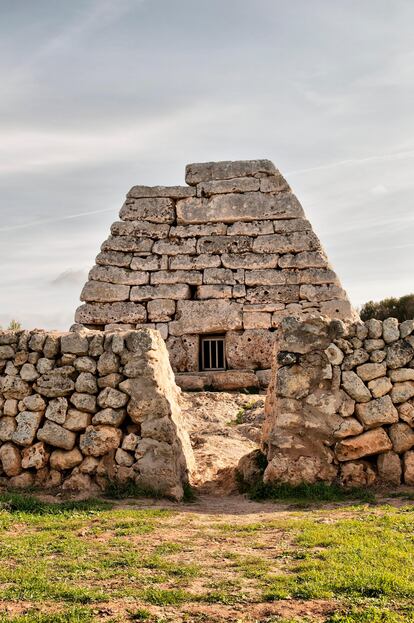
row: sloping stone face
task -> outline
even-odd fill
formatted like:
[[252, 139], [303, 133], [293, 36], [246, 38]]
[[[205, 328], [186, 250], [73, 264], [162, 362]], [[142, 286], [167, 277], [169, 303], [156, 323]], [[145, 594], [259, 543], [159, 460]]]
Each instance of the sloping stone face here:
[[92, 331], [84, 329], [79, 332], [49, 334], [42, 331], [0, 331], [0, 484], [9, 484], [9, 478], [22, 475], [19, 482], [46, 488], [61, 486], [70, 490], [84, 487], [105, 489], [109, 482], [123, 483], [134, 482], [146, 490], [154, 490], [177, 499], [181, 498], [194, 462], [188, 435], [183, 426], [178, 399], [179, 389], [175, 383], [165, 343], [158, 332], [148, 329], [113, 332]]
[[266, 482], [283, 482], [292, 484], [336, 481], [345, 486], [365, 486], [378, 482], [413, 485], [411, 470], [407, 468], [414, 453], [414, 381], [414, 324], [399, 323], [394, 319], [349, 323], [320, 316], [302, 321], [292, 318], [285, 318], [279, 327], [277, 344], [265, 408], [266, 419], [263, 430], [262, 447], [267, 456], [268, 464], [263, 477]]
[[[233, 344], [235, 332], [250, 331], [252, 339], [239, 340], [237, 358], [232, 355], [227, 360], [227, 371], [244, 370], [253, 372], [269, 369], [269, 353], [255, 348], [254, 331], [258, 331], [258, 339], [263, 343], [263, 330], [269, 333], [268, 343], [274, 342], [274, 332], [285, 316], [308, 317], [322, 312], [333, 318], [350, 319], [353, 314], [350, 304], [299, 202], [278, 170], [267, 160], [191, 163], [186, 168], [186, 187], [133, 186], [120, 212], [120, 221], [112, 224], [110, 237], [104, 242], [81, 295], [82, 304], [76, 312], [76, 322], [89, 328], [112, 329], [114, 325], [130, 329], [147, 325], [160, 331], [168, 346], [175, 371], [186, 374], [185, 379], [177, 375], [177, 382], [185, 383], [193, 368], [174, 367], [189, 340], [203, 334], [230, 334]], [[203, 380], [209, 384], [212, 380], [207, 374]]]

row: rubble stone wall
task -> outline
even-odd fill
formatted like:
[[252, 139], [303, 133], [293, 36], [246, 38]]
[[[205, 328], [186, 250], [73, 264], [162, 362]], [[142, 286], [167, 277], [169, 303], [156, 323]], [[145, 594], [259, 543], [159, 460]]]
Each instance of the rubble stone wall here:
[[[103, 244], [81, 295], [83, 303], [76, 312], [76, 322], [91, 328], [113, 329], [114, 325], [126, 329], [148, 326], [159, 330], [167, 345], [177, 380], [183, 387], [200, 389], [205, 385], [213, 385], [217, 390], [268, 384], [275, 330], [284, 316], [321, 313], [334, 318], [351, 318], [351, 306], [299, 202], [278, 170], [269, 160], [244, 161], [191, 164], [186, 167], [186, 186], [134, 186], [129, 192], [120, 212], [120, 220], [112, 225], [111, 234]], [[226, 354], [228, 373], [199, 375], [199, 334], [224, 333], [226, 337]]]
[[283, 482], [292, 484], [336, 481], [345, 486], [356, 486], [383, 483], [414, 485], [414, 319], [400, 323], [394, 318], [346, 324], [341, 321], [320, 317], [301, 322], [293, 318], [286, 318], [280, 326], [272, 376], [265, 407], [266, 418], [263, 431], [263, 448], [269, 462], [264, 475], [265, 482]]
[[193, 467], [193, 458], [188, 436], [181, 423], [181, 412], [177, 400], [179, 390], [175, 384], [165, 344], [158, 332], [146, 329], [113, 333], [86, 330], [62, 334], [37, 331], [0, 331], [0, 483], [17, 488], [40, 487], [90, 491], [107, 488], [108, 482], [126, 483], [131, 481], [142, 487], [176, 498], [182, 498], [184, 485], [188, 480], [188, 471]]

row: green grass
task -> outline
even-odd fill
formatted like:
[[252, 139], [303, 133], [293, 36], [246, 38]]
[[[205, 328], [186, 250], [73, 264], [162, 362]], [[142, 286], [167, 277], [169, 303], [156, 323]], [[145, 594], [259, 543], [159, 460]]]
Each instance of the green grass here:
[[75, 608], [61, 612], [55, 612], [48, 614], [41, 613], [37, 611], [33, 610], [25, 614], [12, 617], [0, 614], [0, 623], [90, 623], [92, 620], [92, 611], [76, 607]]
[[336, 485], [329, 485], [325, 483], [306, 484], [305, 483], [295, 486], [285, 484], [271, 485], [260, 482], [252, 487], [242, 487], [242, 492], [246, 492], [250, 499], [258, 501], [264, 500], [285, 501], [290, 501], [300, 505], [318, 502], [341, 502], [349, 500], [357, 500], [365, 502], [374, 503], [376, 499], [374, 493], [370, 490], [363, 488], [356, 488], [346, 489]]
[[393, 611], [387, 608], [369, 607], [362, 608], [353, 608], [346, 613], [338, 613], [334, 614], [326, 620], [326, 623], [414, 623], [414, 609], [410, 609], [405, 612], [401, 613]]

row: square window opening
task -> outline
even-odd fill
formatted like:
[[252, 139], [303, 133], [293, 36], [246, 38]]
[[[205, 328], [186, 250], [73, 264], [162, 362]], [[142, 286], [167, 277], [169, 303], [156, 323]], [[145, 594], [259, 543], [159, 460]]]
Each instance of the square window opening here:
[[200, 359], [199, 366], [201, 371], [222, 371], [226, 370], [225, 349], [225, 336], [219, 335], [215, 335], [202, 337], [201, 336]]

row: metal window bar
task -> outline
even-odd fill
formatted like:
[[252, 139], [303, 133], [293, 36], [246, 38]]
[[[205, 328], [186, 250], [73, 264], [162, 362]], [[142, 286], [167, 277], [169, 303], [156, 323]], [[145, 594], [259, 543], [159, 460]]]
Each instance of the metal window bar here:
[[224, 337], [210, 337], [201, 339], [201, 366], [203, 371], [216, 371], [225, 370]]

